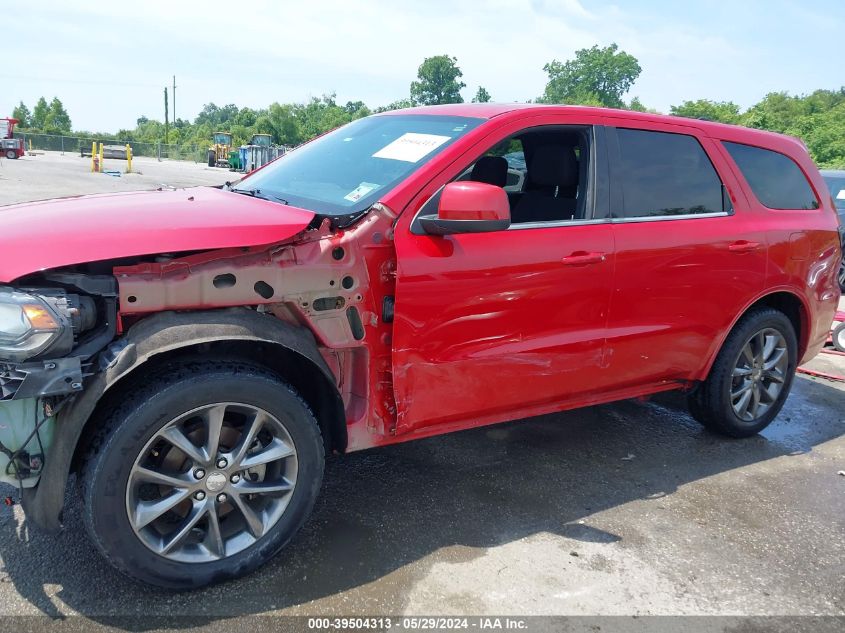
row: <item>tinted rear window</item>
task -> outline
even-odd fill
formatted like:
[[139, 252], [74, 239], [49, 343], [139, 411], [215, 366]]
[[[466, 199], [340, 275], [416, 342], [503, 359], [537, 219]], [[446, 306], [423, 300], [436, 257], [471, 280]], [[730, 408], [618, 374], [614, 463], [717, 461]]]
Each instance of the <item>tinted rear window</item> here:
[[711, 162], [697, 139], [687, 135], [619, 128], [617, 132], [620, 150], [620, 172], [618, 176], [623, 189], [624, 203], [624, 217], [668, 216], [719, 212], [723, 211], [722, 184]]
[[819, 207], [819, 203], [803, 172], [793, 160], [785, 155], [774, 151], [737, 143], [722, 142], [739, 167], [757, 199], [768, 208], [777, 209], [815, 209]]

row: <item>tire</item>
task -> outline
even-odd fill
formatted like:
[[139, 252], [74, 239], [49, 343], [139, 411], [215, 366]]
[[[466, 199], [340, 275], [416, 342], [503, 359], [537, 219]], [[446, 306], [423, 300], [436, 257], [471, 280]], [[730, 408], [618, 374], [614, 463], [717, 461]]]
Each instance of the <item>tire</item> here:
[[207, 163], [209, 167], [215, 167], [216, 165], [216, 153], [212, 150], [208, 150], [207, 157]]
[[[708, 377], [689, 397], [689, 409], [694, 418], [710, 431], [737, 438], [743, 438], [755, 435], [771, 423], [780, 411], [789, 393], [796, 369], [797, 357], [797, 339], [792, 323], [782, 312], [769, 308], [759, 308], [743, 316], [728, 336], [715, 361]], [[767, 362], [759, 363], [756, 349], [764, 353], [771, 341], [776, 341]], [[745, 393], [750, 393], [746, 402], [747, 409], [742, 409]], [[777, 365], [769, 370], [765, 369], [778, 357]], [[772, 397], [773, 385], [779, 385], [776, 395]], [[752, 411], [756, 397], [760, 404]], [[745, 352], [750, 350], [753, 362]]]
[[835, 349], [841, 352], [845, 353], [845, 322], [838, 324], [833, 331], [831, 336], [833, 345]]
[[[277, 376], [262, 368], [237, 362], [203, 362], [170, 367], [125, 395], [106, 417], [90, 443], [80, 477], [84, 523], [92, 541], [109, 562], [126, 575], [149, 585], [180, 590], [196, 588], [246, 575], [268, 561], [285, 546], [309, 516], [321, 486], [324, 466], [324, 446], [318, 422], [303, 399]], [[210, 444], [212, 421], [220, 418], [219, 444]], [[162, 504], [172, 508], [145, 523], [162, 508]], [[224, 455], [233, 461], [227, 469], [222, 463]], [[205, 461], [191, 460], [190, 453]], [[175, 506], [168, 500], [181, 499]], [[182, 443], [187, 438], [192, 448]]]
[[845, 258], [844, 256], [840, 263], [838, 274], [838, 281], [841, 292], [845, 293]]
[[6, 158], [12, 160], [17, 159], [18, 155], [17, 151], [12, 149], [8, 149], [5, 153]]

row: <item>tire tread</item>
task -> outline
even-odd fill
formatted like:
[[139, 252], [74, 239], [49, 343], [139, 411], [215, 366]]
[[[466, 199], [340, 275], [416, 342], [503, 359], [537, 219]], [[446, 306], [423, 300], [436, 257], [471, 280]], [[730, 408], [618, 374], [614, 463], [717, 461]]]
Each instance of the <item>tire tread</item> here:
[[[777, 415], [782, 407], [791, 386], [793, 371], [789, 372], [779, 401], [763, 415], [760, 422], [754, 425], [740, 425], [725, 414], [723, 385], [728, 378], [728, 373], [733, 371], [733, 357], [740, 352], [736, 347], [745, 344], [751, 324], [769, 319], [782, 320], [788, 325], [787, 337], [791, 336], [794, 344], [795, 333], [791, 323], [784, 313], [774, 308], [760, 307], [747, 312], [736, 324], [724, 342], [716, 358], [708, 376], [688, 398], [688, 404], [691, 415], [708, 430], [735, 438], [746, 438], [754, 435], [767, 426]], [[794, 365], [795, 359], [790, 359], [790, 363]]]
[[[175, 363], [162, 367], [140, 386], [132, 391], [100, 421], [97, 429], [91, 437], [83, 457], [78, 479], [83, 509], [82, 516], [85, 529], [91, 541], [103, 557], [114, 567], [124, 574], [137, 581], [178, 590], [187, 590], [210, 584], [198, 577], [190, 587], [180, 583], [172, 584], [163, 579], [153, 581], [145, 575], [139, 574], [114, 555], [102, 541], [96, 528], [90, 502], [93, 496], [94, 485], [98, 478], [102, 464], [101, 457], [109, 452], [112, 442], [116, 441], [115, 430], [124, 418], [162, 390], [173, 383], [212, 372], [228, 372], [243, 373], [271, 380], [281, 389], [285, 389], [297, 400], [312, 422], [317, 434], [321, 460], [325, 458], [322, 431], [310, 406], [282, 377], [260, 365], [237, 361], [190, 361]], [[257, 549], [252, 558], [227, 572], [216, 574], [211, 583], [216, 583], [242, 576], [252, 571], [284, 547], [291, 537], [281, 542], [269, 556], [260, 556], [262, 548]]]

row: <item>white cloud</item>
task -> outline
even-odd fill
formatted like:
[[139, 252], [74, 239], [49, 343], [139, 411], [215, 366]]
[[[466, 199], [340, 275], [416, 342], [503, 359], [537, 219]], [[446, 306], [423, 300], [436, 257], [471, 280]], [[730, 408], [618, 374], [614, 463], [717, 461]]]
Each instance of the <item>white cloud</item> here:
[[[666, 110], [670, 104], [693, 98], [733, 99], [747, 106], [769, 89], [803, 90], [825, 73], [801, 73], [793, 62], [791, 74], [774, 72], [773, 59], [784, 57], [773, 31], [765, 31], [766, 21], [788, 20], [800, 7], [785, 4], [782, 15], [723, 5], [678, 5], [672, 10], [643, 3], [619, 6], [584, 0], [432, 0], [281, 2], [257, 0], [239, 7], [224, 0], [148, 0], [144, 3], [39, 1], [37, 8], [19, 3], [7, 10], [7, 23], [21, 25], [27, 44], [7, 49], [0, 79], [9, 85], [0, 95], [0, 112], [11, 109], [20, 98], [31, 104], [41, 94], [63, 98], [77, 127], [106, 130], [133, 126], [137, 115], [161, 117], [162, 89], [176, 73], [178, 85], [178, 115], [193, 117], [206, 101], [263, 107], [273, 101], [299, 101], [336, 90], [340, 101], [359, 99], [376, 106], [405, 96], [419, 65], [425, 56], [446, 53], [457, 57], [467, 85], [466, 99], [482, 84], [499, 101], [522, 101], [540, 96], [547, 79], [541, 67], [552, 59], [567, 60], [578, 48], [615, 43], [638, 58], [644, 71], [631, 92], [648, 105]], [[790, 53], [810, 59], [825, 52], [808, 47]]]

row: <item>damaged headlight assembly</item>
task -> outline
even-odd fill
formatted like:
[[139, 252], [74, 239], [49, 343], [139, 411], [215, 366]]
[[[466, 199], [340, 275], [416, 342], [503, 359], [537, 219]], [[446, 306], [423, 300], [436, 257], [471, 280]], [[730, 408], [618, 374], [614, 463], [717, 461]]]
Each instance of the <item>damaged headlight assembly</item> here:
[[84, 295], [70, 294], [58, 289], [30, 290], [21, 290], [0, 286], [0, 360], [19, 363], [33, 358], [50, 356], [54, 358], [66, 355], [73, 349], [75, 336], [94, 327], [97, 319], [96, 307], [92, 298]]
[[[22, 362], [35, 357], [49, 349], [56, 348], [56, 355], [60, 356], [69, 352], [73, 344], [73, 335], [72, 326], [68, 319], [47, 302], [44, 297], [17, 291], [10, 288], [0, 287], [0, 360], [15, 362]], [[62, 299], [67, 304], [67, 298]]]
[[[92, 297], [69, 293], [59, 288], [31, 289], [16, 289], [0, 285], [0, 401], [22, 398], [65, 394], [82, 389], [81, 361], [91, 355], [78, 347], [82, 340], [88, 341], [91, 336], [80, 339], [80, 335], [93, 329], [97, 322], [97, 307]], [[103, 331], [102, 341], [113, 336], [113, 331]], [[99, 336], [93, 345], [101, 347]]]

